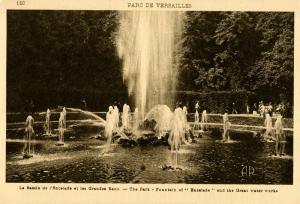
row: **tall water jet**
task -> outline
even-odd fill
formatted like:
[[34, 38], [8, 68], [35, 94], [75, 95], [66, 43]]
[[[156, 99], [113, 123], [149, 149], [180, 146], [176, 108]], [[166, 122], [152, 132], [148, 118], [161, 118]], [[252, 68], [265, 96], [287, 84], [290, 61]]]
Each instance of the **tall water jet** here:
[[117, 37], [118, 56], [123, 60], [123, 80], [127, 83], [129, 95], [134, 97], [135, 105], [143, 118], [147, 112], [154, 106], [158, 104], [166, 104], [173, 109], [174, 105], [177, 71], [178, 58], [175, 57], [177, 48], [178, 40], [181, 34], [182, 20], [183, 12], [167, 11], [125, 11], [120, 13], [120, 24]]

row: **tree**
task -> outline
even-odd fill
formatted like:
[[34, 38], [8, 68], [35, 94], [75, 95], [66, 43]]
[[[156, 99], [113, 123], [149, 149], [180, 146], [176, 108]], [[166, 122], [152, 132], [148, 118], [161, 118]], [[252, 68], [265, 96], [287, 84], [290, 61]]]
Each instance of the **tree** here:
[[207, 84], [201, 82], [202, 74], [206, 75], [205, 74], [213, 65], [213, 60], [217, 47], [215, 41], [212, 37], [216, 28], [217, 24], [222, 17], [223, 14], [219, 12], [186, 12], [186, 16], [184, 20], [183, 34], [182, 52], [183, 52], [181, 61], [180, 72], [180, 81], [183, 81], [179, 89], [199, 90], [208, 89]]
[[[8, 11], [8, 37], [7, 41], [8, 45], [7, 56], [7, 86], [8, 100], [13, 102], [7, 104], [14, 107], [24, 106], [24, 99], [34, 99], [38, 107], [42, 108], [60, 104], [72, 105], [79, 101], [81, 97], [87, 97], [91, 92], [94, 98], [97, 93], [102, 94], [114, 92], [116, 96], [120, 92], [127, 92], [122, 80], [121, 66], [116, 51], [114, 40], [114, 34], [117, 28], [118, 16], [116, 11], [33, 11], [27, 10], [25, 11]], [[103, 103], [103, 99], [99, 100], [93, 100], [97, 103]]]
[[254, 14], [245, 12], [231, 12], [225, 14], [224, 18], [219, 23], [214, 36], [216, 43], [219, 47], [219, 50], [216, 54], [214, 58], [215, 66], [218, 68], [223, 69], [226, 76], [227, 82], [226, 88], [233, 90], [243, 89], [247, 89], [249, 85], [247, 82], [246, 77], [250, 67], [256, 58], [259, 50], [258, 45], [258, 36], [255, 31], [255, 27]]
[[259, 32], [262, 37], [260, 41], [261, 52], [251, 69], [248, 75], [252, 85], [251, 89], [256, 92], [263, 94], [273, 95], [273, 100], [278, 100], [280, 94], [284, 94], [292, 104], [293, 96], [294, 62], [294, 26], [294, 17], [292, 13], [258, 13], [257, 19], [256, 32]]

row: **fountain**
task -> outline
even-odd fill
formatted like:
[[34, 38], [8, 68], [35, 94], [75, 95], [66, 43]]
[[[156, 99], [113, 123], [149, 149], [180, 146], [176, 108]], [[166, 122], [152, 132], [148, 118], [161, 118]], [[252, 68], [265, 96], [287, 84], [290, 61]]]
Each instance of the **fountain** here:
[[187, 108], [185, 105], [182, 110], [183, 110], [183, 121], [185, 125], [185, 127], [188, 131], [189, 130], [189, 126], [187, 122], [187, 114], [188, 116]]
[[115, 124], [115, 117], [114, 113], [115, 114], [114, 110], [112, 106], [109, 106], [108, 113], [107, 111], [106, 118], [105, 131], [105, 135], [107, 138], [106, 148], [104, 152], [105, 153], [107, 153], [110, 149], [110, 147], [112, 139], [113, 131]]
[[31, 115], [28, 115], [27, 119], [26, 117], [26, 124], [25, 133], [26, 131], [25, 138], [25, 144], [23, 150], [23, 158], [25, 159], [33, 157], [34, 150], [34, 146], [33, 145], [31, 149], [31, 141], [33, 134], [34, 136], [34, 131], [33, 126], [34, 120], [32, 116]]
[[[39, 153], [45, 153], [47, 157], [60, 158], [67, 155], [69, 161], [56, 163], [50, 162], [20, 168], [20, 181], [29, 177], [35, 182], [42, 182], [49, 181], [57, 183], [67, 182], [104, 183], [120, 182], [133, 183], [137, 182], [142, 183], [195, 183], [199, 182], [234, 183], [238, 182], [239, 175], [232, 174], [232, 163], [239, 167], [250, 161], [262, 165], [257, 168], [263, 168], [265, 164], [265, 153], [268, 149], [259, 144], [257, 148], [252, 148], [252, 143], [241, 142], [240, 146], [228, 145], [224, 148], [220, 145], [215, 143], [215, 138], [208, 137], [197, 144], [186, 147], [187, 142], [185, 136], [190, 129], [187, 119], [187, 107], [178, 107], [174, 110], [175, 91], [177, 79], [177, 66], [179, 57], [175, 57], [181, 31], [182, 13], [174, 11], [123, 11], [120, 16], [120, 25], [117, 35], [117, 44], [118, 54], [123, 64], [123, 79], [128, 87], [128, 92], [133, 102], [134, 111], [133, 120], [131, 120], [129, 106], [124, 104], [120, 122], [120, 114], [117, 106], [109, 106], [105, 120], [91, 112], [70, 108], [63, 108], [59, 120], [59, 143], [64, 144], [64, 134], [73, 126], [85, 124], [96, 124], [100, 126], [92, 129], [98, 134], [103, 131], [107, 140], [101, 144], [105, 153], [110, 152], [116, 137], [116, 132], [123, 138], [137, 139], [125, 134], [126, 130], [131, 128], [133, 134], [146, 135], [141, 124], [147, 120], [154, 120], [152, 130], [156, 130], [153, 138], [165, 140], [169, 145], [172, 152], [166, 151], [166, 147], [162, 146], [155, 148], [133, 148], [129, 151], [118, 147], [114, 151], [116, 157], [106, 158], [98, 158], [99, 151], [88, 147], [99, 144], [97, 140], [89, 140], [91, 135], [85, 128], [81, 128], [80, 134], [73, 134], [80, 140], [74, 140], [67, 150], [61, 150], [56, 155], [57, 148], [52, 148], [50, 141], [39, 141]], [[288, 173], [287, 169], [294, 166], [284, 164], [278, 167], [276, 163], [270, 174], [274, 174], [280, 182], [285, 182]], [[171, 159], [171, 165], [162, 167], [171, 170], [178, 170], [180, 165], [184, 167], [190, 171], [179, 173], [175, 172], [169, 175], [160, 172], [156, 165], [165, 161], [170, 155]], [[207, 114], [204, 110], [199, 120], [199, 101], [196, 105], [195, 124], [194, 129], [206, 130]], [[26, 139], [28, 144], [24, 150], [28, 156], [32, 155], [30, 146], [33, 133], [33, 119], [29, 118], [26, 130]], [[229, 140], [229, 132], [230, 124], [227, 112], [223, 117], [224, 141]], [[81, 112], [94, 118], [86, 120], [70, 114], [69, 110]], [[7, 165], [8, 173], [7, 181], [14, 179], [16, 166]], [[282, 127], [281, 120], [275, 123], [277, 137], [281, 139]], [[46, 121], [46, 133], [50, 133], [50, 111], [47, 110]], [[215, 113], [217, 119], [213, 119], [209, 125], [219, 127], [220, 123], [214, 123], [220, 117]], [[183, 152], [192, 152], [196, 155], [182, 155]], [[147, 168], [147, 172], [140, 174], [137, 166], [143, 171]], [[68, 127], [66, 125], [66, 116], [68, 110]], [[248, 179], [248, 182], [257, 182], [257, 180]], [[293, 182], [289, 175], [288, 182]], [[270, 178], [266, 181], [259, 177], [264, 182], [269, 182]], [[268, 162], [271, 166], [275, 162]], [[15, 123], [10, 126], [15, 128]], [[106, 103], [106, 100], [98, 104]], [[278, 173], [278, 169], [283, 171]], [[16, 144], [7, 144], [11, 146]], [[178, 161], [182, 161], [181, 165]]]
[[198, 122], [200, 122], [199, 119], [199, 114], [197, 108], [196, 111], [194, 115], [194, 119], [195, 117], [194, 122], [193, 129], [193, 133], [195, 136], [197, 131], [198, 133], [201, 127], [200, 123]]
[[229, 131], [229, 127], [230, 129], [231, 123], [230, 124], [228, 114], [226, 111], [225, 114], [223, 116], [223, 137], [222, 135], [223, 140], [221, 141], [225, 142], [229, 142], [230, 140]]
[[48, 136], [51, 135], [51, 131], [50, 120], [51, 113], [49, 109], [47, 109], [46, 113], [46, 117], [45, 124], [46, 134], [44, 134]]
[[264, 123], [266, 130], [264, 135], [264, 139], [267, 141], [271, 141], [275, 138], [272, 137], [272, 119], [269, 114], [268, 112], [265, 116], [266, 116]]
[[282, 116], [279, 114], [277, 117], [274, 127], [275, 129], [276, 142], [275, 147], [275, 155], [279, 154], [280, 156], [285, 155], [285, 149], [286, 139], [284, 134], [283, 131]]
[[120, 116], [118, 107], [115, 105], [113, 109], [113, 110], [112, 114], [113, 112], [114, 121], [113, 119], [114, 123], [114, 130], [117, 130], [119, 127], [119, 118]]
[[105, 120], [99, 116], [91, 112], [80, 109], [74, 108], [66, 108], [69, 110], [75, 112], [79, 112], [92, 117], [96, 120], [90, 121], [91, 122], [95, 125], [100, 127], [104, 127], [104, 135], [107, 139], [107, 141], [104, 147], [104, 151], [101, 152], [101, 156], [102, 155], [109, 152], [110, 150], [111, 145], [114, 133], [118, 133], [116, 134], [121, 137], [119, 138], [122, 139], [129, 140], [128, 136], [121, 131], [116, 122], [119, 118], [119, 112], [117, 107], [113, 108], [112, 106], [109, 106], [109, 109], [106, 115], [106, 120]]
[[85, 115], [91, 116], [92, 117], [96, 120], [100, 122], [98, 123], [106, 123], [106, 121], [104, 119], [97, 115], [91, 112], [84, 110], [76, 108], [65, 108], [67, 109], [74, 112], [79, 112]]
[[195, 135], [197, 134], [195, 133], [199, 133], [197, 135], [199, 135], [200, 135], [199, 132], [203, 132], [203, 130], [201, 130], [201, 126], [199, 122], [200, 122], [199, 119], [199, 113], [198, 111], [200, 107], [199, 105], [199, 101], [197, 101], [195, 105], [195, 110], [194, 119], [195, 117], [194, 121], [193, 130], [193, 135]]
[[138, 129], [140, 121], [138, 108], [135, 108], [134, 112], [133, 123], [133, 131], [136, 131]]
[[64, 109], [60, 114], [59, 120], [58, 123], [59, 136], [59, 140], [58, 143], [55, 144], [58, 146], [63, 146], [64, 144], [64, 132], [66, 128], [66, 125], [65, 116]]
[[[66, 108], [69, 110], [75, 112], [79, 112], [92, 117], [97, 121], [94, 121], [92, 122], [99, 126], [106, 126], [106, 120], [105, 120], [99, 116], [89, 111], [85, 111], [81, 109], [75, 108]], [[122, 138], [128, 139], [128, 138], [123, 132], [118, 129], [120, 128], [114, 129], [114, 131]], [[115, 110], [111, 111], [114, 112], [114, 111]], [[114, 124], [115, 126], [115, 121]]]
[[149, 120], [149, 121], [154, 120], [156, 123], [154, 129], [156, 132], [157, 137], [160, 138], [164, 136], [171, 130], [170, 123], [172, 118], [172, 114], [173, 114], [169, 107], [166, 105], [156, 105], [149, 111], [145, 117], [144, 121]]
[[205, 110], [203, 110], [201, 120], [201, 129], [202, 131], [206, 131], [207, 129], [207, 124], [208, 120], [207, 115], [207, 111]]
[[130, 108], [128, 104], [127, 106], [126, 102], [123, 106], [122, 119], [122, 128], [121, 126], [122, 131], [128, 131], [130, 128]]
[[63, 128], [66, 129], [66, 120], [67, 122], [66, 117], [66, 113], [67, 115], [66, 109], [64, 106], [62, 111], [63, 115], [63, 118], [64, 124]]
[[[177, 137], [183, 138], [184, 132], [180, 130], [187, 127], [183, 124], [182, 115], [183, 117], [182, 109], [173, 114], [169, 107], [173, 108], [174, 106], [176, 84], [178, 71], [177, 70], [179, 58], [175, 58], [179, 40], [181, 36], [183, 15], [183, 12], [155, 11], [126, 11], [120, 13], [120, 24], [117, 36], [117, 43], [118, 55], [123, 61], [123, 80], [127, 83], [129, 96], [134, 97], [135, 106], [138, 108], [138, 113], [144, 120], [155, 120], [156, 123], [154, 129], [159, 140], [168, 133], [172, 134], [170, 142], [171, 147], [177, 149], [178, 141]], [[180, 128], [174, 124], [180, 124]]]
[[[187, 119], [188, 111], [187, 113], [187, 108], [185, 105], [182, 110], [182, 114], [181, 114], [183, 126], [184, 126], [184, 130], [187, 136], [188, 134], [188, 136], [193, 133], [189, 132], [191, 131], [191, 129], [188, 123]], [[192, 138], [188, 137], [188, 141], [189, 140]]]
[[168, 140], [169, 145], [171, 146], [172, 162], [172, 167], [175, 169], [177, 169], [178, 163], [178, 153], [180, 146], [185, 139], [184, 138], [185, 131], [184, 128], [184, 124], [182, 121], [183, 110], [179, 107], [177, 108], [176, 108], [172, 117], [170, 125], [171, 130], [170, 133]]

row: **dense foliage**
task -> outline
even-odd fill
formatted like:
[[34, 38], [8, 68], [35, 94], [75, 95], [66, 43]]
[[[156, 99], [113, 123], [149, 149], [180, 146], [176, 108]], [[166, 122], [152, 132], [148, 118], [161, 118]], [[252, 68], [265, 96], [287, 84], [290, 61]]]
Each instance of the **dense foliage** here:
[[[116, 53], [115, 36], [118, 26], [118, 13], [114, 11], [14, 11], [7, 11], [7, 109], [12, 110], [19, 110], [25, 106], [26, 100], [33, 99], [37, 107], [42, 109], [59, 105], [76, 106], [84, 97], [91, 109], [102, 110], [111, 102], [118, 100], [122, 102], [127, 99], [127, 91], [122, 79], [121, 62]], [[181, 56], [179, 69], [180, 69], [178, 90], [183, 91], [210, 92], [227, 91], [248, 91], [256, 93], [257, 100], [273, 101], [286, 100], [293, 104], [294, 52], [294, 13], [264, 12], [186, 12], [181, 43], [177, 56]]]
[[8, 107], [16, 108], [24, 106], [26, 101], [33, 99], [37, 107], [43, 108], [60, 105], [75, 106], [79, 104], [82, 99], [87, 100], [90, 106], [98, 109], [110, 102], [106, 99], [115, 100], [120, 96], [126, 95], [126, 88], [123, 84], [120, 63], [115, 47], [114, 33], [117, 27], [117, 12], [105, 11], [98, 12], [88, 11], [8, 11], [7, 58], [7, 83]]
[[257, 94], [258, 100], [280, 102], [279, 100], [287, 100], [293, 104], [294, 52], [294, 18], [293, 13], [265, 12], [188, 12], [185, 20], [184, 37], [182, 45], [183, 49], [183, 56], [181, 68], [181, 90], [188, 86], [190, 90], [206, 92], [213, 91], [232, 90], [244, 90], [251, 91]]

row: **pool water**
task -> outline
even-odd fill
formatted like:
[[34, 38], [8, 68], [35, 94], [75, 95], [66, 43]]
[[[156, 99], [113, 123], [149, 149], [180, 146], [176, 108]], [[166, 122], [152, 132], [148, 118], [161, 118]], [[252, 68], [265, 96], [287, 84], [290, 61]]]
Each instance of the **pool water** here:
[[[101, 154], [102, 149], [105, 142], [95, 139], [88, 138], [74, 141], [66, 141], [66, 145], [62, 147], [55, 146], [56, 141], [39, 140], [35, 141], [34, 147], [35, 151], [34, 157], [29, 159], [22, 159], [21, 154], [24, 143], [19, 140], [10, 140], [6, 142], [6, 182], [66, 183], [182, 183], [205, 184], [293, 184], [293, 168], [292, 145], [288, 144], [286, 148], [287, 156], [279, 157], [272, 156], [274, 149], [274, 143], [262, 142], [256, 139], [252, 138], [244, 140], [236, 140], [230, 143], [220, 143], [209, 134], [205, 134], [202, 138], [197, 138], [196, 143], [189, 145], [183, 145], [178, 154], [178, 164], [181, 170], [163, 170], [162, 165], [171, 165], [171, 153], [167, 146], [137, 146], [130, 148], [124, 148], [119, 145], [112, 145], [112, 150], [107, 154]], [[245, 166], [254, 168], [254, 175], [248, 176], [242, 175], [241, 171]]]

